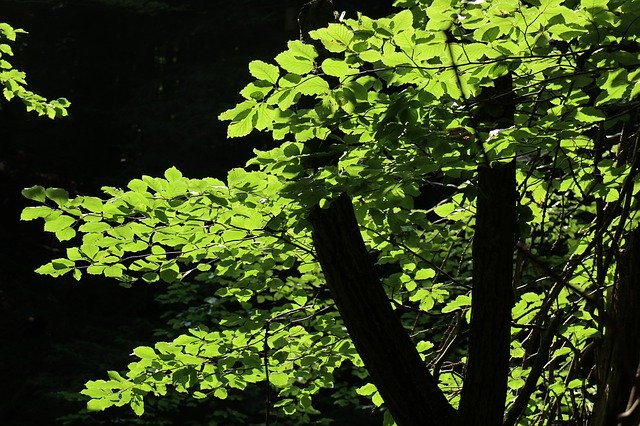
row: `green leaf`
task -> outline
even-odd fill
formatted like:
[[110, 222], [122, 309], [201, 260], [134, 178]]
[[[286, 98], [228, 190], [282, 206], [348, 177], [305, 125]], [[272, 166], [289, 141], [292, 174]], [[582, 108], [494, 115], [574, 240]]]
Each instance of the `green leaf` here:
[[107, 373], [109, 378], [112, 380], [114, 380], [122, 382], [126, 382], [126, 379], [121, 376], [117, 371], [108, 371]]
[[343, 61], [328, 58], [323, 61], [321, 67], [324, 73], [331, 76], [339, 77], [343, 77], [357, 73], [358, 71], [351, 68], [348, 64]]
[[60, 241], [66, 241], [71, 239], [75, 237], [76, 235], [76, 231], [72, 228], [64, 228], [66, 229], [62, 229], [55, 232], [56, 238]]
[[432, 278], [436, 275], [434, 270], [432, 269], [421, 269], [416, 272], [415, 276], [415, 280], [424, 280]]
[[609, 72], [605, 72], [597, 81], [600, 87], [603, 91], [596, 101], [596, 105], [608, 104], [623, 98], [629, 87], [628, 72], [624, 69], [617, 69]]
[[380, 407], [384, 402], [379, 392], [377, 392], [373, 394], [371, 398], [372, 403], [377, 406]]
[[394, 15], [391, 21], [392, 27], [393, 32], [397, 34], [402, 31], [409, 30], [413, 30], [413, 15], [410, 9], [406, 9], [399, 12]]
[[525, 382], [526, 381], [520, 378], [514, 378], [516, 379], [512, 379], [508, 380], [508, 387], [513, 390], [515, 390], [519, 389], [524, 386]]
[[220, 387], [221, 388], [217, 388], [214, 392], [214, 396], [220, 399], [226, 399], [228, 395], [226, 388]]
[[103, 272], [103, 273], [105, 277], [118, 278], [122, 277], [123, 275], [124, 266], [122, 265], [116, 264], [118, 265], [111, 265], [105, 268]]
[[68, 193], [64, 189], [56, 188], [48, 188], [45, 192], [46, 197], [50, 199], [60, 206], [64, 206], [69, 199]]
[[113, 405], [114, 404], [110, 401], [106, 399], [92, 399], [87, 402], [87, 410], [90, 411], [102, 411], [109, 407]]
[[28, 207], [24, 209], [21, 213], [20, 219], [27, 221], [39, 218], [45, 218], [50, 215], [54, 211], [50, 208], [45, 206], [39, 206], [35, 207]]
[[310, 32], [309, 34], [312, 39], [320, 40], [329, 52], [337, 53], [345, 51], [350, 44], [354, 36], [352, 31], [348, 27], [343, 24], [330, 23], [326, 28], [321, 28]]
[[273, 86], [269, 83], [262, 81], [259, 81], [250, 83], [241, 90], [240, 93], [245, 99], [250, 100], [261, 101], [273, 90]]
[[65, 215], [61, 215], [51, 220], [47, 220], [44, 226], [44, 230], [50, 232], [56, 232], [67, 228], [73, 225], [76, 220], [72, 217]]
[[88, 210], [92, 212], [98, 213], [102, 211], [103, 204], [101, 199], [96, 197], [82, 197], [82, 206]]
[[264, 62], [257, 60], [249, 63], [249, 69], [252, 76], [259, 80], [267, 81], [272, 84], [276, 84], [279, 76], [279, 71], [278, 67]]
[[312, 76], [302, 80], [302, 82], [296, 87], [300, 92], [305, 95], [316, 95], [328, 93], [330, 91], [329, 85], [325, 80], [318, 76]]
[[363, 386], [362, 386], [355, 391], [359, 395], [366, 396], [370, 396], [377, 392], [377, 388], [373, 383], [369, 383]]
[[359, 56], [363, 61], [373, 63], [380, 61], [382, 57], [381, 53], [377, 50], [367, 50], [359, 53]]
[[143, 359], [146, 358], [157, 358], [157, 355], [153, 348], [146, 346], [138, 346], [140, 347], [136, 347], [133, 351], [133, 354]]
[[448, 303], [442, 308], [441, 313], [447, 313], [452, 312], [459, 309], [464, 309], [471, 306], [471, 298], [467, 295], [458, 295], [456, 299]]
[[26, 198], [36, 201], [41, 202], [45, 202], [46, 196], [45, 189], [41, 186], [35, 186], [23, 189], [21, 193]]
[[270, 129], [272, 126], [273, 122], [276, 117], [276, 111], [272, 108], [266, 104], [262, 103], [258, 107], [256, 114], [257, 118], [255, 125], [256, 130], [261, 130]]
[[437, 206], [434, 210], [435, 213], [439, 216], [444, 218], [448, 216], [455, 211], [455, 204], [450, 202], [448, 203], [444, 203]]
[[167, 169], [164, 174], [165, 178], [170, 182], [179, 181], [183, 179], [183, 175], [182, 174], [177, 168], [173, 167], [172, 167], [168, 169]]
[[237, 105], [233, 108], [223, 112], [217, 117], [221, 120], [230, 120], [237, 121], [248, 115], [253, 108], [257, 105], [255, 99], [247, 100]]
[[300, 41], [290, 41], [288, 44], [289, 50], [283, 52], [275, 57], [276, 62], [286, 71], [294, 74], [303, 75], [312, 71], [314, 67], [314, 59], [317, 55], [313, 46], [305, 44]]
[[427, 341], [420, 341], [417, 345], [416, 349], [417, 347], [418, 352], [422, 353], [427, 351], [433, 348], [434, 346], [435, 345], [431, 342]]
[[280, 388], [282, 388], [288, 385], [289, 381], [289, 377], [287, 374], [283, 373], [272, 373], [269, 377], [270, 383], [274, 386]]
[[238, 121], [231, 123], [228, 128], [227, 136], [231, 138], [236, 137], [242, 137], [248, 135], [253, 129], [256, 123], [257, 119], [257, 110], [252, 110], [248, 115]]
[[144, 402], [142, 396], [136, 395], [134, 395], [131, 400], [130, 405], [135, 414], [139, 416], [143, 415], [144, 411]]
[[601, 121], [605, 120], [606, 118], [605, 114], [601, 110], [591, 107], [583, 107], [577, 109], [575, 116], [576, 119], [582, 122], [589, 123]]

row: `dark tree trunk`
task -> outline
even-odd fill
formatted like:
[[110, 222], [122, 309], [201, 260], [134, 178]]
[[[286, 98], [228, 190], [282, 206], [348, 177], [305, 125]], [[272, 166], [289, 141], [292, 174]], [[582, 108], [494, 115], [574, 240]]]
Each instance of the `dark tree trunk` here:
[[640, 360], [640, 228], [627, 234], [625, 246], [618, 261], [618, 274], [608, 305], [608, 321], [602, 348], [599, 352], [598, 367], [600, 378], [599, 397], [595, 407], [591, 425], [596, 426], [623, 425], [628, 426], [640, 424], [640, 380], [639, 376]]
[[499, 426], [503, 420], [509, 368], [511, 313], [514, 298], [512, 284], [514, 240], [516, 233], [516, 196], [515, 161], [507, 164], [481, 165], [478, 170], [478, 190], [475, 232], [473, 240], [473, 279], [471, 320], [468, 361], [460, 405], [462, 424], [478, 426]]
[[358, 227], [350, 197], [343, 194], [326, 209], [315, 208], [309, 218], [313, 228], [313, 239], [318, 258], [335, 302], [353, 341], [373, 381], [398, 425], [444, 426], [454, 424], [456, 413], [448, 402], [422, 360], [408, 334], [395, 314], [379, 279], [374, 272], [374, 265], [367, 251]]

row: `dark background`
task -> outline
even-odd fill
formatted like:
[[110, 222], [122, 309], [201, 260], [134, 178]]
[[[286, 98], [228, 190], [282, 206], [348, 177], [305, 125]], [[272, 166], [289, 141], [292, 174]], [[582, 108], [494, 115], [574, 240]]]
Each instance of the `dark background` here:
[[[248, 62], [254, 59], [270, 60], [286, 47], [286, 40], [299, 38], [296, 17], [304, 0], [240, 0], [232, 1], [198, 0], [150, 1], [138, 0], [13, 0], [0, 0], [0, 21], [29, 31], [14, 43], [13, 66], [28, 73], [29, 88], [49, 98], [65, 97], [72, 102], [69, 117], [53, 121], [25, 112], [19, 101], [0, 101], [0, 224], [3, 243], [0, 247], [0, 425], [36, 425], [63, 424], [59, 417], [79, 412], [85, 403], [72, 397], [87, 380], [104, 378], [107, 369], [121, 369], [131, 360], [128, 354], [134, 346], [154, 342], [153, 331], [164, 324], [158, 304], [154, 300], [160, 285], [138, 284], [127, 290], [108, 280], [88, 276], [78, 283], [68, 276], [55, 280], [35, 274], [33, 269], [62, 254], [54, 238], [42, 232], [42, 222], [19, 222], [19, 213], [30, 202], [19, 195], [22, 188], [34, 185], [66, 188], [70, 193], [98, 195], [100, 186], [122, 186], [141, 174], [158, 175], [174, 164], [188, 177], [223, 176], [228, 169], [243, 165], [255, 147], [267, 148], [272, 143], [267, 135], [253, 135], [242, 140], [226, 140], [226, 128], [215, 116], [239, 101], [238, 91], [249, 81]], [[347, 17], [354, 17], [357, 9], [375, 18], [389, 13], [391, 0], [335, 1], [337, 10], [347, 10]], [[76, 424], [133, 424], [127, 410], [122, 413], [70, 418]], [[207, 415], [188, 408], [175, 408], [162, 419], [167, 424], [195, 424]]]

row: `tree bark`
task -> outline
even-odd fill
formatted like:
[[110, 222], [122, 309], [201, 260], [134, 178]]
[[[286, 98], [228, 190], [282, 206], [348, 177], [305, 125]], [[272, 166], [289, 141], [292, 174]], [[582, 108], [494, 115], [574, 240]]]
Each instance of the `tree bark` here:
[[389, 300], [374, 270], [374, 266], [361, 236], [350, 198], [343, 193], [326, 209], [315, 208], [309, 217], [313, 230], [313, 239], [317, 255], [327, 282], [344, 323], [373, 381], [398, 425], [445, 426], [455, 424], [456, 412], [448, 402], [424, 363], [398, 317], [394, 313]]
[[462, 423], [477, 426], [493, 426], [502, 424], [505, 405], [509, 367], [511, 314], [514, 298], [512, 285], [514, 240], [516, 233], [516, 196], [515, 161], [505, 164], [498, 164], [491, 167], [484, 164], [478, 167], [478, 190], [475, 232], [473, 239], [473, 279], [470, 336], [467, 368], [461, 397], [460, 408]]
[[618, 276], [613, 288], [608, 306], [608, 322], [602, 348], [599, 352], [598, 369], [600, 378], [599, 395], [590, 425], [597, 426], [622, 425], [627, 426], [640, 424], [640, 342], [640, 228], [627, 234], [625, 246], [618, 261]]

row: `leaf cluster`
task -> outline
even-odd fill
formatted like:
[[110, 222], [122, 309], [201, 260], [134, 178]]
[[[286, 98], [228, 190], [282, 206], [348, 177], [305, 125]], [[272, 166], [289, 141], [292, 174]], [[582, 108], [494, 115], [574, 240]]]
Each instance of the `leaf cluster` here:
[[[511, 364], [507, 410], [524, 405], [518, 424], [538, 424], [553, 412], [562, 421], [590, 416], [596, 383], [584, 355], [603, 330], [602, 301], [615, 276], [616, 257], [596, 252], [597, 246], [619, 251], [625, 232], [638, 227], [639, 166], [637, 140], [640, 13], [637, 1], [548, 0], [524, 2], [436, 0], [429, 2], [406, 0], [395, 2], [404, 9], [390, 17], [374, 20], [362, 15], [310, 32], [312, 42], [294, 41], [270, 63], [255, 60], [248, 65], [254, 79], [241, 92], [242, 102], [218, 117], [229, 122], [228, 137], [242, 137], [255, 130], [269, 132], [280, 145], [255, 155], [245, 169], [232, 169], [226, 183], [215, 179], [187, 179], [173, 167], [161, 178], [132, 179], [127, 189], [104, 188], [107, 197], [70, 197], [62, 190], [33, 187], [23, 194], [40, 205], [23, 210], [23, 220], [44, 219], [46, 230], [71, 243], [64, 258], [54, 260], [37, 271], [52, 275], [104, 274], [125, 284], [166, 282], [174, 289], [195, 284], [212, 288], [201, 323], [176, 339], [133, 350], [136, 360], [123, 375], [111, 372], [109, 380], [90, 381], [85, 390], [93, 410], [127, 404], [141, 414], [145, 394], [164, 395], [168, 386], [197, 397], [225, 398], [230, 390], [262, 385], [278, 393], [265, 406], [289, 415], [314, 415], [312, 396], [322, 388], [334, 387], [334, 372], [347, 362], [361, 370], [362, 364], [325, 289], [323, 274], [316, 260], [306, 215], [314, 205], [324, 206], [342, 192], [352, 197], [360, 229], [391, 302], [453, 405], [458, 401], [466, 359], [465, 338], [470, 316], [471, 242], [474, 227], [478, 164], [516, 161], [517, 169], [519, 229], [514, 284], [517, 299], [512, 314]], [[499, 121], [504, 102], [494, 83], [507, 76], [512, 82], [514, 124]], [[384, 404], [374, 385], [367, 384], [356, 391], [377, 406]]]
[[15, 69], [9, 61], [9, 58], [14, 55], [11, 43], [15, 42], [17, 34], [25, 34], [26, 31], [19, 29], [15, 29], [8, 24], [0, 22], [0, 85], [3, 89], [3, 95], [6, 100], [10, 101], [15, 98], [20, 99], [24, 104], [27, 111], [34, 111], [40, 116], [46, 115], [50, 119], [68, 116], [67, 108], [70, 106], [70, 102], [64, 98], [60, 98], [53, 100], [48, 100], [44, 97], [27, 89], [26, 74], [22, 71]]

